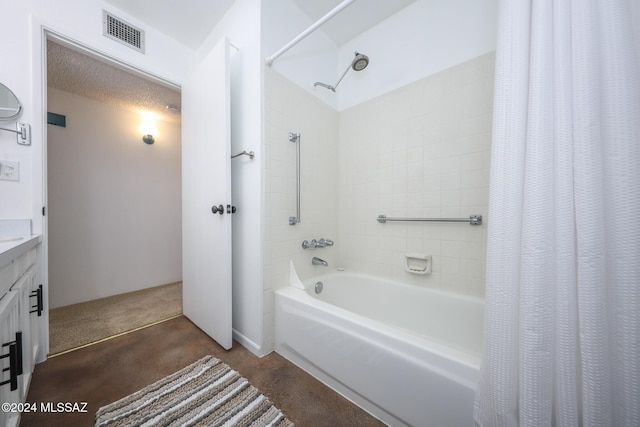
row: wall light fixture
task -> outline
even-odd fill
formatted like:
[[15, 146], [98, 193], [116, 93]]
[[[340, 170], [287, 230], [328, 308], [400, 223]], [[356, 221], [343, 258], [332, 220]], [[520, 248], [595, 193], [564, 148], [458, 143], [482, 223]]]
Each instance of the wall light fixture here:
[[149, 134], [145, 134], [142, 139], [144, 143], [151, 145], [152, 143], [153, 145], [155, 141], [153, 135]]

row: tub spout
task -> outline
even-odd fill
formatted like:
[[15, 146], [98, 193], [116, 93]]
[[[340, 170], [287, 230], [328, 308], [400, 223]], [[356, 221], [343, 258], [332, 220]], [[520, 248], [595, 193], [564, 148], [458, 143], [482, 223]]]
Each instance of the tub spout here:
[[312, 260], [312, 264], [315, 265], [319, 265], [328, 266], [328, 263], [325, 261], [317, 257], [313, 257]]

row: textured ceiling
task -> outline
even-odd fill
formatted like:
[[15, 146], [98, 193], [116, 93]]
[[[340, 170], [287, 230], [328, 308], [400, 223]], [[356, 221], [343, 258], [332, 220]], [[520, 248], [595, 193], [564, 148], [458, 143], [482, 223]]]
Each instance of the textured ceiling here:
[[48, 86], [132, 111], [147, 111], [157, 114], [161, 119], [174, 124], [179, 124], [181, 120], [181, 114], [172, 112], [167, 109], [167, 105], [174, 105], [179, 108], [181, 104], [181, 95], [179, 91], [162, 85], [69, 48], [49, 40], [47, 44], [47, 68]]

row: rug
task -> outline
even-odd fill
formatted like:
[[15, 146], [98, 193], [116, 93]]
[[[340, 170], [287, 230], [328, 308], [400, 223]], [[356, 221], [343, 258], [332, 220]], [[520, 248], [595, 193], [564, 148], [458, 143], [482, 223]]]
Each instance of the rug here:
[[51, 309], [49, 313], [50, 335], [50, 357], [112, 337], [182, 315], [182, 282], [172, 284], [164, 285], [67, 306]]
[[262, 393], [227, 365], [212, 356], [207, 356], [177, 372], [109, 405], [100, 408], [96, 414], [96, 427], [135, 426], [222, 426], [252, 427], [267, 426], [282, 427], [294, 425]]

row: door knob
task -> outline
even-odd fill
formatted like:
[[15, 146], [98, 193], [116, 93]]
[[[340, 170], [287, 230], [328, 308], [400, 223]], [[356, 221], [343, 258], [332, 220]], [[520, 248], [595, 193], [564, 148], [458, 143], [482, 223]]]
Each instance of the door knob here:
[[230, 214], [236, 213], [236, 206], [227, 204], [227, 213]]
[[221, 204], [217, 206], [213, 205], [211, 209], [212, 213], [217, 213], [221, 215], [224, 214], [224, 208], [222, 204]]

